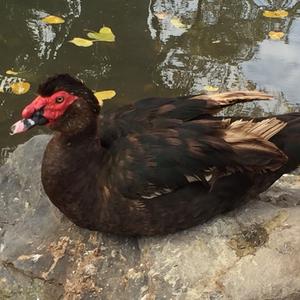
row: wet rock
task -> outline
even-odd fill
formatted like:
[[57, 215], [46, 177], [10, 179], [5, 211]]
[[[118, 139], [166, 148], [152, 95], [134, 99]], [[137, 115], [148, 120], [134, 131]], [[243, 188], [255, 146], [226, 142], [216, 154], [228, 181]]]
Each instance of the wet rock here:
[[144, 300], [161, 299], [215, 299], [300, 299], [300, 175], [286, 175], [261, 197], [230, 213], [219, 217], [203, 225], [168, 236], [148, 238], [122, 238], [81, 229], [69, 222], [49, 201], [43, 191], [40, 180], [40, 164], [44, 148], [50, 137], [44, 135], [35, 137], [17, 149], [0, 170], [0, 299], [140, 299]]

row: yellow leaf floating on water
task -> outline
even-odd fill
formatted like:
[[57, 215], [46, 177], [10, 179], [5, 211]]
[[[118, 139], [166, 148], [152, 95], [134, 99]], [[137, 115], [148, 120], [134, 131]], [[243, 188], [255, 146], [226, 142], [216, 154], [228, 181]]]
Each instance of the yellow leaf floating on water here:
[[206, 85], [205, 87], [204, 85], [204, 90], [208, 91], [209, 92], [214, 92], [219, 90], [219, 88], [215, 86]]
[[271, 30], [268, 34], [271, 39], [274, 40], [280, 40], [284, 37], [284, 33], [282, 32], [272, 31]]
[[270, 18], [284, 18], [288, 16], [288, 12], [284, 10], [278, 10], [272, 11], [266, 10], [263, 12], [263, 16]]
[[89, 32], [87, 35], [88, 37], [97, 41], [110, 42], [115, 42], [115, 36], [112, 31], [111, 28], [107, 27], [103, 26], [105, 27], [100, 28], [99, 32]]
[[6, 73], [8, 75], [18, 75], [18, 72], [16, 72], [12, 70], [7, 70]]
[[103, 101], [104, 100], [108, 100], [112, 98], [116, 95], [116, 92], [113, 90], [107, 90], [103, 91], [99, 91], [94, 93], [95, 96], [99, 102]]
[[82, 47], [89, 47], [93, 45], [93, 41], [87, 39], [76, 37], [71, 40], [68, 42], [72, 43], [77, 46]]
[[40, 20], [43, 22], [47, 24], [61, 24], [65, 22], [66, 21], [62, 18], [57, 16], [52, 15], [48, 15], [50, 16], [45, 17], [42, 19]]
[[172, 17], [170, 21], [171, 24], [177, 28], [187, 28], [187, 25], [182, 23], [182, 21], [177, 17]]
[[30, 83], [26, 82], [17, 82], [10, 85], [10, 86], [12, 93], [17, 94], [15, 95], [19, 95], [24, 94], [28, 92], [30, 88]]

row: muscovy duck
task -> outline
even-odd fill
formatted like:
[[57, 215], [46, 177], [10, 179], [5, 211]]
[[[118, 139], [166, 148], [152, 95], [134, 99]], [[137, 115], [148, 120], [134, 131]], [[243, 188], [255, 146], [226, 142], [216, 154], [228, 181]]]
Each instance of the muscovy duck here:
[[38, 88], [38, 95], [22, 112], [23, 119], [12, 125], [12, 133], [22, 132], [37, 125], [46, 125], [56, 132], [45, 150], [42, 165], [42, 182], [46, 193], [52, 202], [72, 221], [79, 226], [93, 230], [126, 235], [150, 235], [170, 233], [202, 223], [219, 214], [233, 209], [266, 189], [284, 173], [292, 171], [299, 165], [300, 155], [300, 112], [264, 118], [222, 117], [216, 114], [224, 108], [236, 103], [257, 100], [268, 100], [272, 96], [256, 91], [239, 91], [210, 95], [204, 94], [174, 98], [151, 98], [142, 100], [109, 113], [101, 113], [99, 104], [92, 91], [83, 83], [67, 74], [61, 74], [50, 78]]

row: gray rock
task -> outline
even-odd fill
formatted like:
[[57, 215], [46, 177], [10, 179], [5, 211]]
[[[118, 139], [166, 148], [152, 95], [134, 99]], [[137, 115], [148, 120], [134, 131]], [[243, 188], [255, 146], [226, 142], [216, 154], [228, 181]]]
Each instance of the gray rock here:
[[137, 239], [133, 238], [123, 238], [81, 229], [69, 222], [49, 201], [43, 191], [40, 180], [40, 164], [44, 148], [50, 137], [44, 135], [35, 137], [17, 149], [1, 168], [0, 177], [0, 299], [115, 299], [138, 299], [145, 300], [176, 299], [180, 300], [207, 299], [211, 300], [226, 299], [300, 299], [300, 175], [285, 175], [270, 189], [258, 199], [254, 200], [241, 208], [202, 225], [169, 236]]

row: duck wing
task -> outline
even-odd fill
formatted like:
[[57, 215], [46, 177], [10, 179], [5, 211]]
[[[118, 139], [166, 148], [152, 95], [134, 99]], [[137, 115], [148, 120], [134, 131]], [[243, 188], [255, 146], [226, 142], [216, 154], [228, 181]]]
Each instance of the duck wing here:
[[286, 156], [272, 143], [268, 139], [284, 128], [285, 123], [275, 118], [266, 119], [260, 122], [248, 121], [237, 121], [233, 122], [229, 119], [220, 120], [219, 118], [205, 118], [186, 122], [171, 119], [158, 122], [160, 126], [156, 126], [141, 132], [134, 132], [117, 138], [106, 153], [105, 161], [107, 166], [107, 173], [103, 176], [111, 188], [116, 190], [128, 199], [150, 199], [173, 192], [195, 182], [210, 190], [217, 178], [238, 172], [245, 172], [251, 174], [273, 171], [281, 167], [286, 161]]
[[132, 106], [130, 111], [126, 110], [119, 115], [123, 119], [129, 119], [131, 120], [136, 119], [140, 121], [146, 118], [151, 120], [157, 118], [166, 118], [179, 119], [185, 121], [192, 120], [204, 115], [212, 115], [217, 113], [226, 107], [242, 102], [247, 102], [257, 100], [268, 100], [272, 98], [272, 96], [262, 92], [256, 91], [237, 91], [233, 92], [228, 92], [216, 94], [209, 94], [203, 93], [198, 95], [173, 98], [154, 98], [144, 99], [137, 102]]
[[198, 95], [173, 98], [151, 98], [140, 100], [135, 103], [118, 109], [112, 112], [107, 112], [99, 118], [100, 137], [104, 145], [108, 147], [118, 138], [129, 133], [142, 132], [147, 128], [160, 126], [164, 122], [171, 122], [170, 118], [174, 123], [176, 120], [185, 122], [198, 119], [204, 116], [210, 116], [217, 113], [226, 107], [242, 102], [247, 102], [257, 100], [269, 100], [273, 96], [257, 91], [236, 91], [234, 92], [228, 92], [217, 94], [209, 94], [203, 93]]

